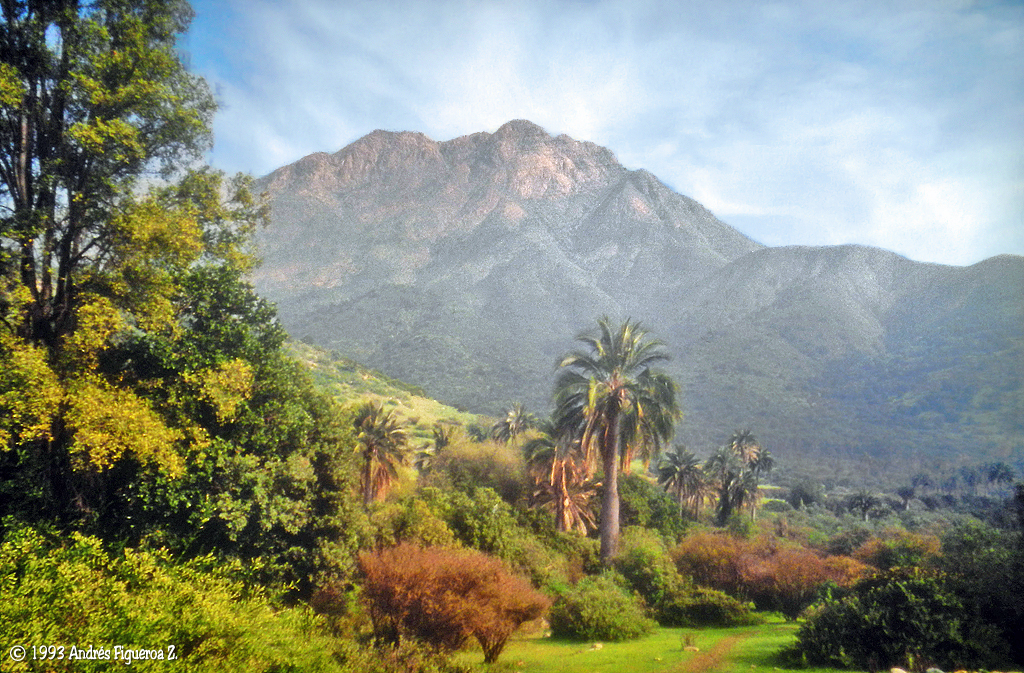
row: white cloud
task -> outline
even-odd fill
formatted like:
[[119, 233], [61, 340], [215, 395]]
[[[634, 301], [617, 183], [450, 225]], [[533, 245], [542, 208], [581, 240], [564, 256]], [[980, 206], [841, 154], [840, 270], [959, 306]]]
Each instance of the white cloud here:
[[[282, 4], [261, 0], [204, 0], [195, 3], [204, 44], [193, 63], [218, 86], [225, 108], [216, 120], [214, 162], [228, 169], [263, 173], [314, 151], [334, 151], [375, 128], [419, 130], [438, 140], [497, 127], [512, 118], [527, 118], [550, 130], [608, 146], [629, 168], [645, 168], [757, 239], [770, 244], [858, 242], [885, 247], [921, 260], [966, 264], [998, 252], [1024, 253], [1021, 146], [1024, 138], [1024, 9], [1019, 5], [909, 0], [890, 6], [872, 2], [789, 0], [759, 6], [744, 2], [696, 3], [457, 0], [390, 4], [312, 0]], [[225, 25], [203, 25], [205, 15]]]

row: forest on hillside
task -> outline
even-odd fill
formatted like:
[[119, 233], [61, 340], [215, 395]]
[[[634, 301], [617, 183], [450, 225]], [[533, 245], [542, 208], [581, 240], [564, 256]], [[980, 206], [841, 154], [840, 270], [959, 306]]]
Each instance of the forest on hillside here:
[[779, 663], [877, 670], [889, 666], [986, 669], [1024, 664], [1024, 486], [1010, 466], [999, 462], [914, 474], [892, 493], [869, 490], [853, 474], [833, 484], [802, 468], [779, 463], [752, 430], [737, 429], [717, 447], [687, 448], [672, 442], [681, 410], [676, 384], [660, 367], [672, 354], [641, 323], [595, 317], [551, 377], [553, 412], [544, 420], [515, 404], [500, 418], [476, 417], [429, 400], [417, 389], [303, 344], [289, 343], [272, 306], [252, 288], [253, 234], [267, 219], [267, 206], [246, 175], [227, 177], [201, 164], [216, 104], [206, 82], [188, 71], [175, 47], [193, 15], [183, 2], [102, 0], [86, 5], [62, 2], [4, 2], [0, 38], [0, 644], [3, 671], [103, 671], [129, 662], [139, 671], [461, 671], [468, 666], [454, 654], [470, 648], [484, 664], [495, 663], [518, 633], [581, 642], [630, 640], [660, 628], [756, 625], [773, 618], [800, 622], [799, 632]]

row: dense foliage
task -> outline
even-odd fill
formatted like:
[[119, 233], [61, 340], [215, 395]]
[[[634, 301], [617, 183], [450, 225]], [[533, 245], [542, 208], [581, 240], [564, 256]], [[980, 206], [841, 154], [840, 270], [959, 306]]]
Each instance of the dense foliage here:
[[918, 671], [933, 666], [948, 670], [976, 667], [988, 668], [1008, 661], [1007, 644], [1000, 639], [994, 627], [978, 620], [948, 587], [944, 578], [916, 569], [886, 573], [858, 582], [846, 596], [826, 600], [799, 632], [798, 647], [808, 661], [818, 664], [874, 670], [896, 666]]
[[[253, 570], [236, 564], [222, 564], [212, 557], [199, 557], [187, 563], [175, 563], [166, 552], [126, 551], [110, 555], [98, 539], [77, 534], [59, 544], [33, 531], [20, 528], [9, 533], [0, 547], [0, 586], [4, 587], [4, 599], [0, 604], [0, 641], [6, 644], [61, 646], [62, 651], [37, 654], [20, 663], [5, 656], [4, 671], [39, 671], [40, 658], [58, 659], [52, 664], [76, 671], [109, 671], [112, 662], [122, 665], [128, 655], [113, 650], [117, 645], [127, 650], [149, 650], [160, 659], [133, 662], [131, 669], [145, 671], [167, 670], [168, 665], [182, 671], [271, 670], [343, 671], [330, 657], [335, 645], [319, 632], [317, 620], [306, 610], [280, 610], [262, 591], [253, 590], [237, 578]], [[88, 649], [107, 649], [107, 659], [89, 659]]]

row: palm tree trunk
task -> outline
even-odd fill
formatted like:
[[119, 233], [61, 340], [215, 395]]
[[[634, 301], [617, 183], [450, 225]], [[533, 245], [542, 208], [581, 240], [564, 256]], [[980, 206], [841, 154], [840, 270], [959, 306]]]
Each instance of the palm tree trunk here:
[[604, 474], [604, 491], [602, 505], [600, 528], [600, 557], [603, 565], [608, 567], [617, 553], [620, 529], [618, 479], [619, 449], [619, 414], [615, 413], [610, 421], [602, 446], [602, 458]]

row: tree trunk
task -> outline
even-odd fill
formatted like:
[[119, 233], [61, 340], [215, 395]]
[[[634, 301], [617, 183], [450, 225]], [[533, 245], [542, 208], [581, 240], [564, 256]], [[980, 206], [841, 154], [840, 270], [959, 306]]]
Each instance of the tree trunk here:
[[600, 528], [600, 556], [603, 566], [608, 567], [617, 553], [619, 537], [619, 507], [618, 476], [619, 452], [619, 413], [614, 413], [602, 443], [602, 458], [604, 474], [604, 491], [602, 505]]

